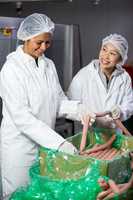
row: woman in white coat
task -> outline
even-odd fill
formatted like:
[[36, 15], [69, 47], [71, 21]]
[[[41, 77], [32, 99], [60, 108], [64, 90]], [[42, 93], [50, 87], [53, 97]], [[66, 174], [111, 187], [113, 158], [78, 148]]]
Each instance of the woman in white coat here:
[[37, 155], [38, 147], [40, 145], [48, 148], [57, 149], [70, 153], [74, 153], [76, 149], [72, 144], [68, 142], [53, 130], [54, 128], [56, 117], [58, 115], [66, 115], [75, 119], [80, 118], [80, 114], [82, 114], [82, 105], [77, 101], [68, 101], [61, 88], [56, 71], [54, 63], [49, 59], [45, 57], [44, 53], [50, 46], [54, 28], [54, 23], [46, 15], [34, 13], [26, 18], [24, 20], [21, 24], [17, 33], [18, 39], [24, 41], [24, 44], [18, 47], [15, 52], [9, 54], [0, 74], [0, 91], [3, 102], [3, 117], [1, 127], [1, 162], [2, 174], [3, 200], [14, 191], [15, 191], [17, 187], [26, 185], [28, 182], [28, 172], [29, 168], [35, 160]]
[[[119, 118], [124, 121], [130, 117], [133, 113], [133, 92], [132, 88], [131, 79], [126, 71], [121, 67], [125, 62], [127, 58], [128, 49], [128, 45], [127, 41], [123, 36], [116, 34], [112, 34], [103, 39], [101, 49], [99, 55], [99, 59], [93, 61], [85, 67], [81, 69], [73, 79], [68, 90], [68, 95], [70, 99], [75, 100], [79, 100], [83, 103], [88, 107], [89, 106], [90, 111], [95, 113], [99, 113], [107, 111], [111, 111], [112, 117], [116, 119]], [[109, 116], [104, 117], [96, 119], [97, 126], [104, 127], [115, 128], [113, 121]]]

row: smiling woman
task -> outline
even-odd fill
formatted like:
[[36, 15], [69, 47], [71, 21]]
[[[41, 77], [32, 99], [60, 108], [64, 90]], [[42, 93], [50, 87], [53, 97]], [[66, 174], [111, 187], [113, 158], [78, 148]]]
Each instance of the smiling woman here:
[[26, 41], [25, 42], [23, 47], [23, 51], [28, 54], [35, 58], [36, 59], [40, 56], [42, 56], [46, 50], [50, 47], [52, 40], [52, 34], [50, 33], [43, 33], [30, 39]]
[[[99, 59], [94, 60], [89, 64], [78, 72], [76, 76], [73, 79], [68, 91], [69, 98], [75, 100], [79, 100], [83, 103], [89, 108], [91, 112], [96, 113], [110, 111], [114, 119], [120, 118], [123, 122], [133, 115], [133, 93], [131, 79], [129, 75], [123, 67], [122, 67], [125, 62], [127, 58], [128, 48], [128, 43], [126, 39], [122, 36], [118, 34], [111, 34], [103, 39], [102, 42], [101, 49], [99, 55]], [[113, 119], [108, 116], [105, 117], [97, 118], [96, 122], [96, 126], [100, 127], [117, 128], [113, 121]]]
[[119, 53], [117, 49], [118, 48], [116, 48], [110, 43], [103, 45], [101, 48], [99, 55], [99, 61], [101, 69], [101, 71], [105, 74], [108, 79], [110, 79], [111, 75], [113, 72], [115, 68], [113, 67], [115, 66], [121, 61], [122, 61], [121, 55]]
[[56, 118], [57, 116], [64, 117], [68, 116], [74, 120], [79, 120], [83, 113], [81, 109], [83, 105], [78, 101], [69, 101], [65, 95], [60, 85], [56, 70], [55, 65], [51, 59], [47, 58], [44, 54], [51, 44], [54, 28], [54, 24], [50, 18], [43, 14], [34, 13], [24, 19], [21, 23], [17, 33], [17, 38], [23, 41], [23, 45], [18, 46], [16, 50], [8, 55], [5, 63], [2, 68], [0, 75], [0, 91], [3, 103], [1, 131], [1, 144], [0, 144], [2, 176], [3, 200], [8, 199], [8, 196], [20, 186], [25, 186], [28, 182], [29, 177], [28, 175], [28, 171], [30, 167], [37, 158], [39, 146], [41, 146], [68, 153], [73, 154], [77, 151], [76, 147], [54, 131]]

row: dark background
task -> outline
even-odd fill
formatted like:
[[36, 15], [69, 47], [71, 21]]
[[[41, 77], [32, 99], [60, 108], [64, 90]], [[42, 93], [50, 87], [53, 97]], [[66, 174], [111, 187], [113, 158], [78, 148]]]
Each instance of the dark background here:
[[[68, 24], [78, 24], [80, 29], [81, 49], [81, 54], [82, 62], [81, 67], [89, 63], [92, 59], [97, 58], [102, 38], [111, 33], [119, 33], [126, 37], [129, 43], [129, 53], [128, 64], [133, 64], [133, 0], [73, 0], [73, 2], [60, 0], [48, 2], [44, 0], [40, 1], [34, 1], [30, 2], [27, 1], [22, 3], [22, 11], [19, 17], [24, 17], [32, 13], [36, 12], [43, 13], [47, 14], [50, 18], [52, 18], [55, 23]], [[16, 2], [10, 2], [6, 3], [0, 2], [0, 15], [2, 16], [17, 17], [16, 6]], [[96, 2], [100, 2], [97, 6]]]

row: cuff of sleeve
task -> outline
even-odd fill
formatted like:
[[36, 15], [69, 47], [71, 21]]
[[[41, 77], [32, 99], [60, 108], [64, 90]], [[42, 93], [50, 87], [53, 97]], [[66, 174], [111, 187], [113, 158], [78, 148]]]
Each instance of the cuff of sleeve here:
[[121, 112], [120, 108], [118, 106], [114, 106], [111, 111], [112, 117], [113, 119], [117, 119], [120, 118]]
[[59, 113], [60, 115], [75, 114], [73, 115], [77, 114], [78, 110], [78, 107], [80, 103], [79, 101], [73, 101], [63, 100], [61, 103], [59, 110]]

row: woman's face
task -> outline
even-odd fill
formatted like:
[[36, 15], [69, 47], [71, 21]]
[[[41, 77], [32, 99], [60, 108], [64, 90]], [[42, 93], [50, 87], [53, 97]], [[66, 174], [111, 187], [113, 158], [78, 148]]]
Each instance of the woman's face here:
[[52, 40], [52, 34], [50, 33], [44, 33], [42, 34], [41, 34], [32, 38], [29, 40], [25, 41], [23, 49], [25, 53], [29, 54], [30, 55], [34, 58], [35, 58], [35, 59], [39, 57], [50, 47]]
[[121, 57], [119, 53], [118, 54], [118, 50], [110, 43], [108, 43], [102, 46], [99, 54], [99, 58], [100, 66], [103, 72], [104, 71], [113, 71], [116, 65], [117, 64], [121, 61]]

